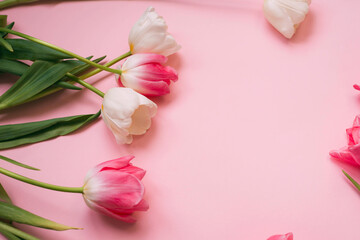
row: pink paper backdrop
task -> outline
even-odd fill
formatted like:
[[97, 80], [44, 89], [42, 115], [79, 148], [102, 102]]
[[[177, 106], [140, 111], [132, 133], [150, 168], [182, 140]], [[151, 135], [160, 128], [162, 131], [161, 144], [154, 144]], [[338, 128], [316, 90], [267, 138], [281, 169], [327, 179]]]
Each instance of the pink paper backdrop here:
[[[131, 146], [117, 145], [112, 135], [101, 120], [73, 134], [45, 142], [4, 151], [1, 154], [40, 168], [41, 172], [24, 170], [6, 163], [0, 163], [7, 168], [30, 177], [60, 185], [80, 186], [88, 169], [100, 162], [131, 153], [136, 156], [134, 164], [147, 170], [144, 182], [150, 207], [148, 212], [137, 214], [138, 222], [133, 225], [124, 224], [98, 214], [88, 209], [80, 195], [43, 190], [0, 175], [0, 179], [16, 204], [37, 214], [68, 225], [85, 228], [84, 230], [56, 232], [23, 226], [21, 228], [43, 239], [60, 240], [102, 239], [151, 240], [225, 239], [264, 240], [272, 234], [293, 231], [296, 240], [360, 240], [360, 200], [358, 192], [347, 182], [341, 172], [342, 167], [360, 181], [360, 170], [330, 160], [328, 150], [345, 145], [345, 128], [350, 126], [355, 115], [360, 113], [360, 93], [352, 89], [352, 84], [360, 81], [360, 27], [360, 1], [322, 0], [313, 1], [310, 13], [292, 40], [286, 40], [265, 21], [262, 12], [262, 1], [226, 1], [222, 7], [221, 1], [179, 1], [94, 1], [48, 2], [10, 9], [1, 12], [9, 15], [9, 21], [16, 21], [15, 29], [43, 39], [85, 56], [106, 56], [110, 59], [128, 51], [127, 38], [129, 30], [145, 9], [151, 5], [166, 19], [170, 31], [183, 47], [179, 53], [170, 57], [169, 63], [179, 71], [179, 81], [172, 86], [170, 95], [152, 99], [160, 106], [152, 127], [146, 135], [138, 137]], [[76, 92], [64, 91], [49, 98], [15, 108], [0, 115], [1, 124], [40, 120], [55, 117], [97, 112], [102, 99], [88, 91]], [[116, 85], [112, 74], [101, 74], [88, 80], [104, 91]], [[2, 93], [14, 79], [1, 76]]]

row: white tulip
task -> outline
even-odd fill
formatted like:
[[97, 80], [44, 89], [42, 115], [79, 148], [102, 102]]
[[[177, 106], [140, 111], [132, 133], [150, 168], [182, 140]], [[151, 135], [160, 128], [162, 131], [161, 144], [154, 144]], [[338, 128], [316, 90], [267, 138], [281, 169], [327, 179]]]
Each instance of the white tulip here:
[[112, 88], [108, 90], [104, 97], [101, 111], [104, 122], [114, 135], [118, 143], [123, 143], [130, 144], [133, 139], [133, 135], [142, 135], [151, 127], [151, 118], [155, 116], [157, 108], [156, 104], [144, 96], [129, 88], [122, 88], [118, 87], [116, 88]]
[[161, 55], [168, 56], [178, 51], [181, 47], [175, 40], [172, 35], [167, 32], [168, 27], [164, 19], [156, 13], [154, 7], [149, 7], [144, 13], [139, 20], [135, 23], [130, 32], [128, 39], [131, 53], [156, 53]]
[[294, 34], [298, 26], [304, 19], [309, 10], [309, 6], [312, 0], [264, 0], [263, 10], [265, 17], [281, 34], [290, 39]]

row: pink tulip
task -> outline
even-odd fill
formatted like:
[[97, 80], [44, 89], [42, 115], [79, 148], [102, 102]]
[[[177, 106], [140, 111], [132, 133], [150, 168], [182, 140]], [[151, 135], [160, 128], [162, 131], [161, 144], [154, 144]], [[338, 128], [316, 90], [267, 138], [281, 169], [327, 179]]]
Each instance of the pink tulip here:
[[266, 240], [293, 240], [293, 233], [289, 232], [291, 233], [289, 233], [282, 235], [276, 235], [272, 236]]
[[176, 71], [171, 67], [162, 65], [167, 61], [167, 57], [158, 54], [150, 53], [143, 53], [139, 54], [135, 54], [129, 57], [124, 63], [121, 68], [122, 72], [121, 76], [117, 76], [118, 82], [120, 86], [124, 86], [132, 89], [144, 95], [149, 96], [159, 96], [164, 95], [170, 92], [169, 86], [171, 81], [176, 81], [178, 78]]
[[347, 146], [344, 147], [338, 150], [334, 150], [329, 153], [331, 156], [339, 160], [355, 165], [360, 165], [360, 115], [357, 115], [353, 123], [353, 127], [352, 128], [346, 129], [346, 132], [348, 140]]
[[144, 191], [144, 187], [140, 180], [142, 179], [145, 174], [144, 170], [134, 166], [130, 162], [135, 156], [126, 156], [117, 159], [108, 161], [100, 164], [95, 167], [88, 172], [85, 178], [83, 194], [84, 199], [87, 205], [94, 210], [122, 221], [131, 223], [136, 221], [132, 214], [134, 211], [144, 211], [148, 210], [148, 203], [143, 199]]

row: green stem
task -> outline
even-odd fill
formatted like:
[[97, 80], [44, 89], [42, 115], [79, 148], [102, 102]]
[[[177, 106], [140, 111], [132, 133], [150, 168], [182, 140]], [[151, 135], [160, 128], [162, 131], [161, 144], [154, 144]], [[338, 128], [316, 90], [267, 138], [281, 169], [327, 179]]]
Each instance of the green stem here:
[[103, 98], [105, 94], [101, 91], [90, 84], [82, 80], [74, 75], [70, 73], [67, 73], [66, 76], [85, 87], [97, 94]]
[[22, 239], [29, 240], [41, 240], [28, 234], [7, 224], [2, 222], [0, 222], [0, 232], [8, 232], [12, 234], [22, 238]]
[[39, 0], [4, 0], [0, 2], [0, 9], [2, 9], [10, 7], [17, 5], [38, 1]]
[[61, 48], [49, 43], [36, 38], [19, 32], [5, 28], [0, 28], [0, 32], [6, 32], [23, 38], [37, 43], [48, 47], [68, 55], [77, 59], [94, 67], [99, 68], [106, 71], [118, 74], [121, 74], [121, 70], [118, 70], [110, 68], [104, 66], [93, 62], [87, 59], [69, 51], [65, 49]]
[[[103, 66], [108, 67], [109, 67], [123, 59], [131, 55], [132, 55], [131, 51], [128, 52], [114, 59], [103, 65]], [[94, 70], [79, 77], [82, 80], [86, 79], [102, 71], [102, 70], [98, 68]]]
[[20, 181], [33, 185], [40, 187], [57, 191], [65, 192], [82, 193], [83, 193], [83, 187], [66, 187], [49, 184], [32, 179], [28, 178], [18, 174], [14, 173], [3, 168], [0, 168], [0, 173]]

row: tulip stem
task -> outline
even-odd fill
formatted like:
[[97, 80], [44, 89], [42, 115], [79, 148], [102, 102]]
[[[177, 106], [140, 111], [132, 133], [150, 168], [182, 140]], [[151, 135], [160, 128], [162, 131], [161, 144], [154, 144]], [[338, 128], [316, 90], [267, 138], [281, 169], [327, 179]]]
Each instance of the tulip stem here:
[[110, 72], [118, 74], [121, 74], [121, 70], [120, 70], [109, 68], [100, 64], [98, 64], [78, 55], [67, 50], [54, 45], [36, 38], [19, 32], [5, 28], [0, 28], [0, 32], [6, 32], [23, 38], [32, 41], [63, 53], [68, 55], [79, 60], [92, 66]]
[[[131, 51], [128, 52], [114, 59], [103, 65], [103, 66], [108, 67], [109, 67], [123, 59], [132, 55]], [[90, 72], [80, 76], [79, 79], [83, 80], [88, 78], [102, 71], [103, 70], [98, 68]]]
[[42, 182], [32, 179], [26, 177], [7, 170], [3, 168], [0, 168], [0, 173], [20, 181], [33, 185], [40, 187], [57, 191], [65, 192], [82, 193], [83, 193], [83, 187], [66, 187], [54, 185]]
[[104, 92], [103, 92], [90, 84], [82, 80], [78, 77], [77, 77], [74, 75], [70, 73], [66, 73], [66, 76], [90, 90], [97, 94], [103, 98], [104, 98]]

